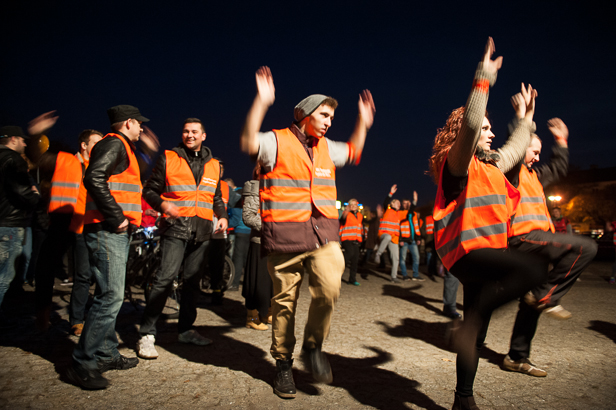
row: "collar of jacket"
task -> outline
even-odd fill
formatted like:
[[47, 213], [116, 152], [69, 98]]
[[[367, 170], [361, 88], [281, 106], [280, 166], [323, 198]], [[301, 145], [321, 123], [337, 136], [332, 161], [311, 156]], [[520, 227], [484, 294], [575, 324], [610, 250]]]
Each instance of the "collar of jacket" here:
[[121, 136], [126, 140], [128, 144], [131, 148], [134, 153], [136, 151], [136, 147], [134, 143], [125, 135], [119, 131], [116, 131], [112, 133], [114, 133]]
[[[182, 158], [189, 161], [189, 153], [191, 158], [203, 158], [203, 162], [204, 164], [210, 161], [212, 158], [211, 150], [207, 147], [203, 145], [201, 146], [201, 150], [196, 152], [189, 149], [181, 142], [178, 146], [172, 149], [175, 152]], [[195, 153], [197, 155], [191, 155]]]
[[293, 123], [289, 128], [289, 129], [298, 139], [304, 146], [311, 147], [315, 145], [315, 139], [316, 138], [305, 135], [296, 124], [297, 123]]

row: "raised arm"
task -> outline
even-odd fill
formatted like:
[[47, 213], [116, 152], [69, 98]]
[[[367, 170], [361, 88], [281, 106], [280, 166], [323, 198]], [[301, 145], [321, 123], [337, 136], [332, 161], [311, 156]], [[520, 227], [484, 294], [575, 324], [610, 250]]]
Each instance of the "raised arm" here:
[[568, 138], [569, 134], [568, 129], [564, 122], [558, 118], [553, 118], [548, 121], [548, 127], [555, 138], [555, 143], [552, 147], [553, 153], [549, 163], [540, 166], [536, 168], [538, 178], [544, 188], [558, 181], [566, 176], [568, 171], [569, 161]]
[[485, 48], [483, 58], [476, 71], [471, 92], [466, 103], [461, 127], [456, 139], [448, 155], [447, 160], [448, 169], [453, 176], [463, 176], [467, 175], [469, 166], [476, 149], [477, 144], [480, 136], [482, 124], [485, 115], [490, 87], [495, 83], [498, 71], [502, 65], [503, 57], [498, 57], [494, 60], [490, 59], [496, 49], [493, 40], [490, 36]]
[[531, 134], [535, 129], [533, 119], [535, 108], [535, 99], [538, 95], [536, 90], [534, 90], [530, 84], [526, 88], [523, 82], [521, 88], [521, 92], [513, 96], [511, 101], [515, 111], [517, 119], [514, 124], [511, 134], [505, 144], [501, 148], [497, 150], [500, 158], [497, 164], [498, 168], [504, 173], [508, 172], [519, 165], [522, 160], [531, 141]]
[[257, 94], [247, 116], [240, 138], [240, 149], [251, 156], [256, 156], [259, 151], [259, 141], [258, 134], [265, 115], [270, 106], [274, 103], [275, 97], [275, 89], [271, 72], [268, 66], [263, 66], [258, 69], [255, 75], [257, 88]]
[[363, 150], [367, 133], [373, 124], [375, 111], [375, 105], [371, 94], [369, 90], [363, 90], [359, 97], [358, 106], [358, 116], [354, 130], [348, 142], [353, 145], [357, 154], [360, 155]]

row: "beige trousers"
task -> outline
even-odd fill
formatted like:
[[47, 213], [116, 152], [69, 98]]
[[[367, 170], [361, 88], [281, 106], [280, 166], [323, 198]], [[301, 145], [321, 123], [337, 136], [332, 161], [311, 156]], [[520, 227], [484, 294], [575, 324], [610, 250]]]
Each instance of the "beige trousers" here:
[[275, 360], [291, 360], [296, 341], [295, 334], [295, 314], [304, 272], [309, 274], [309, 287], [312, 298], [304, 334], [304, 344], [309, 348], [322, 345], [329, 332], [334, 307], [340, 293], [341, 279], [345, 266], [344, 259], [339, 242], [331, 242], [315, 250], [303, 253], [276, 253], [268, 255], [268, 269], [273, 282], [272, 313], [273, 317], [271, 354]]

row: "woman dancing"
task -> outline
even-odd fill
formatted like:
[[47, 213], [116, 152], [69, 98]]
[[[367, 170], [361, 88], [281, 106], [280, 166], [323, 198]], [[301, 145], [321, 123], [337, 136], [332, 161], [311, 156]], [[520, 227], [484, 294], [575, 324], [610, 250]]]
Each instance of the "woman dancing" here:
[[510, 223], [520, 200], [520, 194], [507, 180], [503, 173], [511, 169], [524, 157], [534, 126], [532, 121], [537, 93], [530, 85], [512, 98], [517, 104], [526, 104], [526, 114], [517, 124], [506, 144], [499, 150], [491, 150], [493, 135], [486, 113], [489, 89], [494, 83], [503, 58], [490, 59], [495, 50], [493, 39], [489, 38], [481, 61], [476, 72], [471, 92], [466, 104], [452, 112], [443, 128], [438, 131], [430, 160], [430, 171], [438, 185], [434, 211], [436, 234], [435, 242], [437, 251], [447, 269], [464, 284], [464, 322], [452, 332], [452, 346], [457, 353], [457, 384], [453, 409], [478, 409], [473, 397], [473, 384], [478, 365], [479, 351], [483, 344], [492, 311], [498, 307], [522, 295], [545, 280], [548, 265], [541, 259], [507, 249], [507, 240], [510, 233]]

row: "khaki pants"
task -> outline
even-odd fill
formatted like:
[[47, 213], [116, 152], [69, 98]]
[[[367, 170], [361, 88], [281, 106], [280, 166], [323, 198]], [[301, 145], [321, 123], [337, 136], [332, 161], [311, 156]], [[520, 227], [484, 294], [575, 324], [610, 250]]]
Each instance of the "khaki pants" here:
[[290, 253], [272, 254], [268, 256], [268, 269], [273, 282], [272, 313], [273, 317], [271, 354], [275, 360], [291, 360], [296, 340], [294, 332], [295, 328], [295, 314], [304, 272], [309, 273], [309, 289], [312, 297], [307, 321], [304, 333], [304, 344], [309, 348], [320, 346], [328, 335], [335, 303], [339, 297], [341, 284], [341, 279], [345, 266], [344, 259], [339, 242], [331, 242], [316, 250], [303, 253]]

